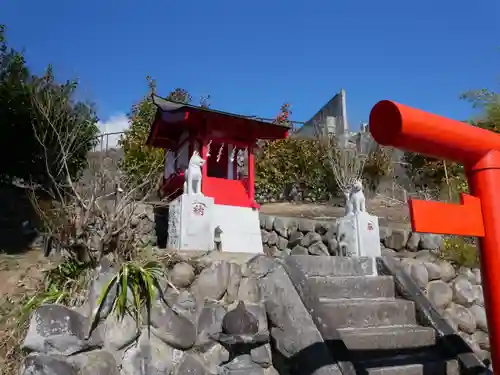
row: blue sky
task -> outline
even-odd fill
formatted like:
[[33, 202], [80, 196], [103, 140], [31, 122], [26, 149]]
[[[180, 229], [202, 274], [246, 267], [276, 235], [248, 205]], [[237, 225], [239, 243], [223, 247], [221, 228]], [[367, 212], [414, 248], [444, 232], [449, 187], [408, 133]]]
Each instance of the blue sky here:
[[232, 112], [274, 117], [283, 101], [291, 102], [294, 120], [306, 121], [342, 87], [347, 91], [347, 109], [351, 128], [357, 129], [360, 122], [367, 120], [371, 107], [380, 99], [390, 99], [456, 119], [464, 119], [473, 115], [470, 105], [458, 100], [459, 93], [472, 88], [497, 88], [500, 71], [500, 2], [496, 0], [423, 0], [415, 2], [389, 0], [383, 1], [355, 0], [334, 1], [330, 0], [288, 1], [170, 0], [122, 1], [0, 0], [0, 23], [7, 24], [9, 40], [13, 46], [25, 49], [27, 60], [33, 69], [40, 71], [51, 62], [60, 78], [78, 77], [81, 82], [81, 94], [96, 103], [105, 128], [110, 131], [125, 127], [123, 116], [146, 91], [145, 75], [150, 75], [158, 81], [159, 93], [166, 95], [174, 87], [184, 87], [196, 98], [211, 93], [212, 107]]

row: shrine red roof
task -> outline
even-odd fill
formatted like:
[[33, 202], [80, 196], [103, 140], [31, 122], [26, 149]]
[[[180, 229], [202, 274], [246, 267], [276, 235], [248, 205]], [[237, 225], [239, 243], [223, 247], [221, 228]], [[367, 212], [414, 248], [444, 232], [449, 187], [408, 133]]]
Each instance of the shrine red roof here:
[[228, 143], [232, 141], [247, 144], [253, 143], [258, 139], [273, 140], [286, 138], [290, 129], [289, 126], [263, 121], [247, 116], [220, 111], [208, 108], [170, 101], [153, 94], [152, 99], [157, 108], [157, 112], [148, 137], [147, 144], [154, 147], [173, 149], [178, 145], [180, 138], [185, 131], [189, 131], [192, 137], [200, 139], [210, 139], [214, 138], [224, 140]]

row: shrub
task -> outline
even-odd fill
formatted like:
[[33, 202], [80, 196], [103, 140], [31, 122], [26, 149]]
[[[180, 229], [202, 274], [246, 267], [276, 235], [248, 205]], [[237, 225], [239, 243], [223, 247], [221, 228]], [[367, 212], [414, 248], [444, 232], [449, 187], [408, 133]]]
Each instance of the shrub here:
[[292, 138], [267, 142], [263, 146], [260, 153], [256, 159], [256, 180], [255, 178], [257, 196], [267, 199], [271, 198], [280, 199], [286, 190], [293, 186], [299, 185], [302, 190], [310, 197], [315, 200], [327, 200], [337, 192], [332, 171], [328, 166], [325, 156], [320, 150], [316, 140]]
[[459, 237], [453, 236], [445, 239], [440, 254], [442, 258], [451, 262], [458, 266], [473, 267], [478, 267], [480, 263], [479, 252], [474, 240], [466, 237]]

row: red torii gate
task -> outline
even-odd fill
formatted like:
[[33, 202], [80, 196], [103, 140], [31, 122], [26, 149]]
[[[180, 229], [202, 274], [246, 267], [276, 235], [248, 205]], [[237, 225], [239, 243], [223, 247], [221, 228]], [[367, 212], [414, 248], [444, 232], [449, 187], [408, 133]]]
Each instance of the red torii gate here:
[[500, 371], [500, 145], [500, 134], [495, 133], [390, 101], [385, 100], [377, 103], [371, 111], [369, 119], [369, 129], [374, 139], [380, 144], [460, 163], [464, 165], [467, 174], [469, 189], [472, 195], [462, 193], [460, 205], [409, 199], [409, 203], [412, 230], [416, 232], [448, 234], [479, 237], [483, 291], [488, 322], [492, 362], [495, 371]]

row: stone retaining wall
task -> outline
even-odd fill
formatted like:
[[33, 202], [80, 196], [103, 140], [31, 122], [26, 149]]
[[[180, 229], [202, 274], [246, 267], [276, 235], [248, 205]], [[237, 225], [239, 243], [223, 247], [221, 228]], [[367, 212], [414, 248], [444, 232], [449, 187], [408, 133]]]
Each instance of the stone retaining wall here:
[[23, 344], [23, 349], [30, 353], [26, 359], [21, 370], [22, 375], [39, 374], [35, 369], [43, 367], [45, 372], [54, 375], [137, 375], [192, 374], [197, 375], [222, 374], [274, 375], [279, 374], [272, 364], [270, 340], [261, 338], [260, 344], [254, 346], [249, 355], [230, 358], [227, 348], [218, 343], [215, 339], [222, 331], [223, 319], [227, 312], [235, 309], [237, 301], [244, 301], [247, 309], [258, 320], [258, 334], [265, 338], [270, 336], [265, 306], [262, 299], [257, 279], [253, 278], [246, 265], [249, 255], [244, 259], [231, 259], [231, 254], [226, 258], [220, 253], [212, 257], [178, 259], [168, 265], [167, 273], [171, 284], [164, 280], [162, 284], [163, 298], [159, 293], [152, 307], [150, 333], [145, 324], [137, 326], [135, 320], [128, 314], [120, 321], [111, 311], [113, 291], [105, 300], [98, 325], [89, 338], [86, 337], [91, 314], [96, 308], [96, 303], [101, 290], [117, 271], [108, 263], [103, 263], [98, 269], [90, 287], [88, 301], [84, 306], [74, 309], [54, 304], [43, 305], [32, 314], [28, 333]]
[[[400, 260], [405, 270], [415, 281], [448, 322], [471, 347], [482, 360], [489, 361], [490, 353], [488, 331], [481, 280], [481, 271], [477, 268], [458, 267], [439, 257], [439, 249], [444, 241], [441, 235], [412, 233], [408, 230], [385, 227], [380, 227], [382, 255], [390, 255]], [[277, 256], [286, 254], [305, 255], [337, 255], [336, 226], [335, 221], [321, 221], [297, 218], [276, 217], [260, 214], [260, 222], [264, 251], [270, 255]]]

